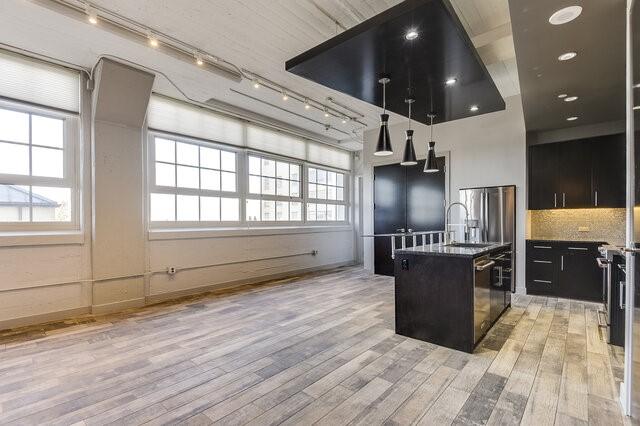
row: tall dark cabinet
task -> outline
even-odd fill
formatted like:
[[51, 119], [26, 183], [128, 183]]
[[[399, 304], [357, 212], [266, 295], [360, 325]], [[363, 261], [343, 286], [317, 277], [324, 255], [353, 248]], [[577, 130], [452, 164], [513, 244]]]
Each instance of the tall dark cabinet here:
[[[397, 164], [374, 167], [374, 234], [396, 233], [399, 229], [420, 231], [444, 229], [445, 194], [445, 157], [438, 157], [439, 173], [424, 173], [424, 159], [414, 166], [403, 167]], [[390, 238], [374, 238], [374, 270], [376, 274], [394, 276], [394, 263], [391, 257], [391, 245]], [[412, 238], [406, 238], [407, 246], [412, 246]], [[398, 238], [396, 247], [400, 247], [400, 238]]]
[[606, 207], [625, 208], [625, 138], [624, 133], [571, 141], [529, 146], [529, 209], [534, 210], [561, 208], [589, 208]]

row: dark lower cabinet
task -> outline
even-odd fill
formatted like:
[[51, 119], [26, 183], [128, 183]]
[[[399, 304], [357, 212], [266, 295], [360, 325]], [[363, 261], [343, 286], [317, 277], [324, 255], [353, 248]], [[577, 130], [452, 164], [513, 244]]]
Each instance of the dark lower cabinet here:
[[526, 259], [527, 263], [527, 278], [526, 282], [528, 294], [542, 295], [598, 302], [602, 302], [602, 274], [597, 265], [596, 259], [599, 255], [597, 248], [604, 242], [581, 242], [530, 240], [527, 243]]

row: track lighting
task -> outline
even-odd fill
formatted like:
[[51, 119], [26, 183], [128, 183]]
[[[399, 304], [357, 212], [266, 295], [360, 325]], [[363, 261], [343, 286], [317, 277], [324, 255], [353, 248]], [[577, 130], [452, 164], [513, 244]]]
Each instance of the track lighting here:
[[253, 84], [253, 86], [255, 89], [259, 89], [260, 88], [260, 84], [258, 80], [255, 80]]
[[324, 111], [324, 117], [327, 118], [330, 116], [330, 115], [327, 108], [325, 106]]
[[311, 109], [310, 108], [309, 100], [307, 99], [305, 99], [304, 108], [307, 110]]
[[406, 131], [406, 141], [403, 155], [403, 159], [400, 164], [402, 166], [412, 166], [417, 164], [417, 160], [414, 147], [413, 140], [413, 131], [411, 128], [411, 113], [412, 105], [415, 101], [415, 99], [409, 96], [405, 101], [408, 105], [408, 117], [409, 119], [408, 128]]
[[435, 114], [431, 113], [427, 115], [430, 119], [430, 123], [431, 135], [430, 140], [428, 144], [428, 149], [427, 158], [423, 172], [427, 173], [431, 173], [440, 172], [437, 165], [437, 161], [435, 153], [435, 142], [433, 138], [433, 119], [435, 118]]
[[346, 117], [343, 117], [341, 121], [342, 121], [342, 124], [346, 124], [348, 120]]
[[381, 117], [381, 123], [376, 150], [374, 153], [375, 156], [388, 156], [393, 154], [393, 151], [391, 143], [390, 136], [388, 128], [388, 122], [389, 116], [386, 112], [386, 85], [390, 80], [389, 76], [384, 76], [379, 79], [379, 83], [383, 85], [383, 112], [380, 117]]
[[286, 92], [283, 92], [282, 95], [282, 99], [283, 101], [287, 101], [288, 100], [288, 96], [287, 96]]
[[199, 67], [200, 66], [204, 65], [204, 62], [201, 54], [197, 52], [196, 51], [195, 56], [196, 63]]
[[85, 11], [87, 15], [88, 22], [89, 22], [94, 25], [98, 24], [98, 17], [96, 11], [87, 4], [85, 7]]
[[149, 44], [151, 47], [156, 48], [159, 46], [159, 42], [156, 37], [155, 38], [151, 32], [148, 32], [147, 36]]

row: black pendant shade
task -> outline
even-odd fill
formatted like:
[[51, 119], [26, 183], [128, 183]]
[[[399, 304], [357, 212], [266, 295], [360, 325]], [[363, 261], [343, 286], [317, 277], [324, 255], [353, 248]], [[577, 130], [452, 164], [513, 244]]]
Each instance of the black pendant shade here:
[[435, 151], [435, 141], [429, 142], [429, 147], [427, 157], [425, 164], [424, 173], [434, 173], [439, 171], [437, 164], [436, 156]]
[[417, 161], [413, 143], [413, 130], [406, 130], [406, 141], [404, 150], [403, 159], [401, 163], [400, 162], [401, 166], [412, 166], [417, 164]]
[[381, 125], [378, 138], [376, 149], [374, 155], [379, 156], [388, 156], [393, 154], [393, 150], [391, 144], [390, 136], [388, 128], [388, 123], [389, 115], [385, 113], [386, 114], [381, 114]]

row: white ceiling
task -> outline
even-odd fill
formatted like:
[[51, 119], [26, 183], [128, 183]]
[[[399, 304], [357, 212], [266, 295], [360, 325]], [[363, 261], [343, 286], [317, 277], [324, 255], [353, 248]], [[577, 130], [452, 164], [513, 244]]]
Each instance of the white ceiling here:
[[[398, 0], [93, 0], [96, 4], [186, 42], [322, 103], [329, 96], [365, 115], [364, 120], [371, 129], [377, 126], [379, 111], [375, 107], [286, 72], [283, 65], [286, 60], [397, 4]], [[70, 18], [37, 4], [52, 0], [1, 0], [0, 5], [0, 41], [87, 67], [92, 66], [100, 54], [111, 54], [163, 72], [179, 85], [189, 96], [203, 102], [211, 98], [270, 117], [317, 134], [322, 138], [342, 141], [342, 147], [361, 150], [362, 126], [333, 119], [331, 124], [341, 131], [325, 131], [323, 125], [302, 118], [308, 117], [321, 123], [328, 121], [321, 111], [305, 110], [300, 103], [291, 100], [284, 102], [279, 95], [264, 89], [254, 89], [250, 81], [236, 83], [142, 45], [120, 37], [100, 27]], [[453, 5], [504, 98], [520, 93], [507, 0], [452, 0]], [[157, 78], [155, 90], [176, 97], [178, 92], [162, 78]], [[238, 92], [278, 106], [277, 108], [242, 95]], [[391, 117], [392, 124], [401, 117]]]

